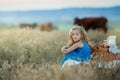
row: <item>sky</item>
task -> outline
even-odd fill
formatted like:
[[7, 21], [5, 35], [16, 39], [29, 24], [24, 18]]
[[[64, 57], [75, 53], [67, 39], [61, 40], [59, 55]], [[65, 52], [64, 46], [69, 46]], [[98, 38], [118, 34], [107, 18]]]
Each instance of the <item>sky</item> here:
[[107, 7], [120, 6], [120, 0], [0, 0], [0, 11], [9, 11], [13, 10], [11, 11], [18, 10], [36, 10], [40, 9], [38, 10], [43, 10], [48, 9], [46, 10], [53, 9], [59, 9], [73, 7]]

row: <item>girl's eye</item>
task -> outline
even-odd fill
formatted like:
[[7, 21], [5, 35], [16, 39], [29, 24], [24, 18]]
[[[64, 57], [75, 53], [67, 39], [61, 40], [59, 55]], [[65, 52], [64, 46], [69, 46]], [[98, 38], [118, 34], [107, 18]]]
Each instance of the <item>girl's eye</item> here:
[[80, 34], [75, 34], [78, 35]]
[[71, 34], [74, 35], [76, 34]]

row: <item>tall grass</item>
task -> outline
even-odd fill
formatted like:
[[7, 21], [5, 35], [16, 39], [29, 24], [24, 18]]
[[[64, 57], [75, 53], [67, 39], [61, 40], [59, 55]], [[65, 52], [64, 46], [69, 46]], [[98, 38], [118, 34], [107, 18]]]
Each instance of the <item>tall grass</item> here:
[[[114, 70], [113, 69], [107, 70], [109, 69], [105, 69], [99, 70], [94, 64], [93, 66], [95, 67], [91, 67], [81, 64], [74, 67], [70, 67], [63, 69], [61, 69], [60, 62], [62, 57], [61, 48], [62, 46], [66, 45], [66, 44], [68, 40], [68, 32], [59, 31], [43, 32], [35, 30], [21, 30], [17, 29], [19, 30], [1, 30], [0, 33], [0, 79], [3, 80], [89, 80], [114, 80], [112, 79], [116, 80], [120, 79], [118, 75], [120, 74], [120, 72], [119, 68]], [[89, 31], [88, 34], [89, 36], [92, 41], [100, 42], [107, 38], [105, 34], [91, 31]], [[113, 34], [113, 33], [118, 36], [117, 42], [119, 46], [120, 45], [119, 32], [114, 32], [114, 31], [111, 33], [109, 32], [108, 34]]]

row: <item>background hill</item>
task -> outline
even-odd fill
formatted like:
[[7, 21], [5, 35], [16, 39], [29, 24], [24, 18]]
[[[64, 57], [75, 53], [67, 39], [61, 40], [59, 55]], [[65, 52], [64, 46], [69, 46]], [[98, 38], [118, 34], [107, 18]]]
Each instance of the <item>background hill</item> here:
[[18, 23], [16, 24], [23, 22], [31, 23], [32, 22], [40, 23], [47, 22], [51, 22], [55, 23], [60, 22], [58, 23], [62, 22], [60, 23], [67, 22], [69, 23], [73, 22], [74, 18], [77, 17], [81, 18], [86, 17], [104, 16], [104, 17], [108, 18], [109, 21], [112, 22], [120, 21], [120, 6], [115, 6], [117, 7], [103, 8], [70, 8], [55, 10], [39, 10], [23, 11], [19, 11], [21, 10], [15, 11], [0, 11], [0, 23], [10, 23], [14, 24]]

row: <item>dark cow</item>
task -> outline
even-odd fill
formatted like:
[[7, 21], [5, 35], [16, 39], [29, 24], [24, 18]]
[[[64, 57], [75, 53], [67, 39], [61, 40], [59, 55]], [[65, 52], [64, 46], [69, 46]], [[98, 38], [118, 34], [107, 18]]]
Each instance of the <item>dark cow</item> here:
[[107, 32], [107, 19], [104, 17], [92, 17], [88, 18], [80, 18], [82, 19], [76, 18], [74, 20], [74, 24], [77, 25], [83, 26], [87, 32], [89, 29], [97, 30], [95, 29], [102, 29], [106, 34]]

